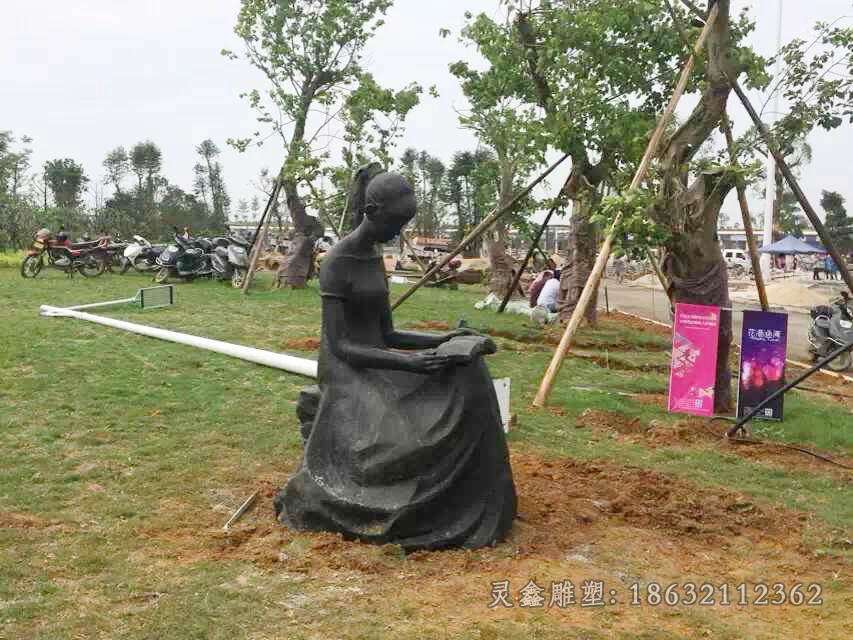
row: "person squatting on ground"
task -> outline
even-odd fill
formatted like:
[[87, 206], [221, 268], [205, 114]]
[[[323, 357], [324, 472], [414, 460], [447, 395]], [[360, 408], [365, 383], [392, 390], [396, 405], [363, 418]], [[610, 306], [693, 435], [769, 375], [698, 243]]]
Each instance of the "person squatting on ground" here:
[[537, 306], [542, 306], [552, 313], [556, 311], [556, 305], [560, 284], [560, 272], [556, 271], [553, 278], [546, 279], [537, 300]]

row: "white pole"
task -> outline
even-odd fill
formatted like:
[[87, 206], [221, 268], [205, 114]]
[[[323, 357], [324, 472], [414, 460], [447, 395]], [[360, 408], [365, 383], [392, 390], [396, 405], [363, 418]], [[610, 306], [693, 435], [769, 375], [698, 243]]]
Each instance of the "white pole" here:
[[[765, 190], [763, 247], [773, 243], [773, 218], [774, 200], [776, 188], [775, 181], [776, 168], [774, 158], [768, 150], [765, 166], [766, 173]], [[760, 259], [762, 274], [766, 283], [771, 281], [771, 254], [762, 252]], [[768, 128], [772, 128], [778, 117], [779, 107], [779, 92], [777, 91], [773, 97], [772, 110], [766, 117]], [[776, 52], [781, 49], [782, 31], [782, 10], [783, 0], [778, 0]], [[778, 80], [781, 72], [781, 61], [778, 57], [774, 65], [774, 79]]]
[[284, 370], [293, 373], [313, 378], [317, 378], [317, 362], [312, 360], [196, 336], [119, 320], [64, 308], [41, 305], [41, 315], [50, 316], [71, 317], [151, 337], [212, 351], [267, 366]]
[[[318, 363], [312, 360], [196, 336], [119, 320], [64, 308], [42, 305], [39, 310], [41, 315], [51, 317], [70, 317], [92, 322], [106, 326], [172, 342], [216, 352], [228, 356], [283, 370], [292, 373], [316, 379], [318, 375]], [[509, 402], [510, 378], [503, 378], [493, 380], [499, 403], [502, 422], [505, 431], [508, 432], [510, 419]]]
[[65, 309], [76, 310], [100, 307], [128, 303], [132, 303], [138, 300], [138, 296], [133, 298], [129, 298], [88, 304], [71, 306]]

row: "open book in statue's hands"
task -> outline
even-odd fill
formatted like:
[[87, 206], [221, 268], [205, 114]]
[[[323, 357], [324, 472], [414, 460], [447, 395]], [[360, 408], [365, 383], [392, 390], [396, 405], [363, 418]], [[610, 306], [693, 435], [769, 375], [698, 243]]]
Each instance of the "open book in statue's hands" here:
[[435, 350], [436, 354], [447, 356], [453, 364], [470, 364], [476, 357], [495, 353], [497, 348], [493, 340], [487, 336], [471, 335], [463, 335], [454, 337], [438, 346]]

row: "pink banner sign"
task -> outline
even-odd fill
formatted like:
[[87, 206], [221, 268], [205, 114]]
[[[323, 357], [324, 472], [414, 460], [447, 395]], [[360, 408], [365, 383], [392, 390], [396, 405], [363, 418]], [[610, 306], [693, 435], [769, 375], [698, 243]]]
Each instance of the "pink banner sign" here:
[[669, 412], [684, 413], [702, 416], [713, 416], [715, 379], [720, 316], [720, 309], [715, 306], [710, 306], [676, 303], [674, 320], [668, 406]]

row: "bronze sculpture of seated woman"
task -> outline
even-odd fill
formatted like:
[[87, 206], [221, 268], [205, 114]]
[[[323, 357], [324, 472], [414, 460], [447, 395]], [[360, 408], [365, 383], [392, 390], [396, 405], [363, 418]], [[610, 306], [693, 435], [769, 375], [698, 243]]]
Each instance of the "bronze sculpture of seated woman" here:
[[366, 542], [398, 544], [408, 550], [456, 547], [473, 548], [496, 543], [508, 533], [516, 512], [516, 497], [496, 394], [482, 355], [496, 350], [492, 341], [463, 329], [440, 335], [398, 331], [393, 328], [386, 279], [376, 245], [394, 239], [415, 214], [416, 202], [412, 189], [401, 175], [383, 172], [371, 179], [360, 171], [354, 196], [356, 229], [334, 246], [323, 261], [320, 276], [322, 303], [322, 336], [319, 364], [320, 398], [300, 467], [275, 499], [279, 521], [296, 529], [329, 531]]

